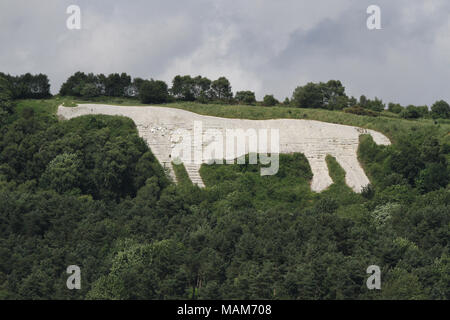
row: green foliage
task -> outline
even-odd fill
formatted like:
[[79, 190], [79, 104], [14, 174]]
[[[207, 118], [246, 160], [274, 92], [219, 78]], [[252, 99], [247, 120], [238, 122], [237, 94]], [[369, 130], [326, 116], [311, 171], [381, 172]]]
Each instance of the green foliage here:
[[80, 170], [82, 166], [81, 161], [76, 154], [64, 153], [56, 156], [48, 165], [41, 177], [41, 183], [44, 188], [52, 189], [60, 193], [79, 193], [79, 182], [81, 178], [81, 174]]
[[202, 76], [192, 77], [189, 75], [178, 75], [174, 77], [170, 91], [171, 97], [179, 101], [196, 101], [201, 103], [214, 102], [230, 102], [233, 96], [230, 83], [224, 76], [214, 81]]
[[323, 94], [319, 85], [313, 83], [309, 83], [304, 86], [296, 88], [293, 94], [292, 100], [295, 105], [301, 108], [324, 108], [323, 98]]
[[254, 105], [256, 102], [255, 93], [251, 91], [240, 91], [236, 92], [235, 98], [238, 102], [239, 103], [250, 105]]
[[141, 85], [139, 91], [139, 97], [142, 103], [163, 103], [167, 101], [168, 97], [168, 88], [166, 83], [162, 81], [156, 80], [145, 80]]
[[371, 110], [366, 109], [359, 106], [353, 106], [342, 110], [346, 113], [350, 113], [358, 115], [363, 115], [367, 116], [376, 117], [380, 114]]
[[181, 162], [181, 164], [176, 164], [172, 163], [172, 164], [176, 177], [178, 183], [184, 185], [192, 185], [192, 183], [184, 166]]
[[376, 96], [374, 100], [367, 99], [363, 94], [360, 98], [359, 105], [363, 108], [371, 110], [375, 112], [381, 112], [385, 107], [384, 103], [379, 99]]
[[[133, 122], [126, 118], [102, 116], [97, 117], [89, 116], [78, 118], [65, 122], [58, 122], [53, 119], [49, 119], [42, 115], [32, 115], [26, 118], [21, 117], [17, 121], [6, 127], [5, 133], [0, 139], [0, 158], [3, 164], [2, 169], [8, 180], [12, 180], [21, 183], [31, 180], [41, 181], [42, 188], [49, 188], [61, 193], [74, 189], [80, 189], [82, 194], [90, 194], [97, 199], [103, 198], [116, 199], [130, 195], [135, 195], [138, 189], [144, 184], [146, 179], [153, 175], [164, 177], [163, 171], [154, 165], [156, 160], [147, 147], [144, 141], [137, 136], [137, 132]], [[167, 184], [163, 178], [161, 184]]]
[[188, 75], [183, 76], [177, 75], [173, 80], [172, 84], [171, 93], [175, 98], [186, 101], [192, 101], [197, 100], [201, 102], [205, 102], [210, 98], [211, 92], [211, 82], [208, 78], [199, 76], [192, 78]]
[[183, 245], [172, 240], [164, 240], [148, 244], [137, 244], [130, 240], [120, 244], [125, 247], [117, 252], [113, 258], [110, 270], [108, 274], [99, 278], [92, 286], [92, 288], [87, 294], [87, 299], [109, 299], [113, 300], [124, 299], [171, 299], [183, 296], [186, 284], [188, 283], [187, 274], [183, 267], [183, 261], [185, 257]]
[[408, 119], [416, 119], [422, 117], [424, 117], [428, 115], [428, 106], [418, 107], [411, 105], [410, 105], [408, 106], [400, 112], [400, 116], [403, 118]]
[[[333, 111], [278, 107], [274, 108], [186, 103], [169, 105], [210, 115], [246, 118], [307, 118], [361, 126], [379, 130], [392, 134], [394, 145], [377, 146], [370, 135], [361, 136], [358, 157], [371, 181], [371, 194], [355, 194], [345, 183], [345, 172], [333, 156], [325, 158], [334, 183], [325, 192], [315, 193], [309, 188], [312, 175], [307, 159], [301, 154], [280, 155], [280, 168], [275, 176], [260, 176], [261, 165], [249, 165], [247, 156], [245, 165], [202, 165], [200, 172], [207, 187], [202, 190], [190, 183], [182, 166], [174, 166], [179, 185], [169, 183], [162, 168], [137, 132], [133, 121], [124, 117], [90, 116], [59, 122], [54, 115], [57, 104], [78, 102], [72, 98], [55, 97], [49, 100], [19, 100], [7, 115], [0, 131], [0, 298], [5, 299], [444, 299], [449, 300], [449, 254], [450, 199], [446, 139], [448, 128], [444, 122], [437, 127], [428, 119], [412, 121], [381, 115], [375, 118]], [[382, 291], [374, 292], [366, 288], [366, 267], [373, 263], [382, 267]], [[66, 290], [67, 265], [78, 264], [82, 271], [82, 290]], [[109, 97], [115, 103], [136, 103], [131, 98]]]
[[23, 74], [25, 75], [15, 76], [7, 75], [0, 72], [0, 78], [7, 82], [7, 85], [11, 95], [11, 98], [16, 99], [40, 99], [47, 98], [51, 96], [50, 91], [50, 86], [48, 76], [43, 74], [32, 75], [29, 73]]
[[9, 87], [7, 79], [3, 77], [0, 74], [0, 126], [2, 126], [6, 123], [9, 116], [9, 114], [11, 114], [13, 110], [12, 93]]
[[274, 106], [280, 103], [279, 102], [277, 99], [275, 99], [273, 95], [265, 95], [263, 99], [263, 105], [266, 106]]
[[81, 97], [85, 99], [88, 99], [100, 96], [119, 97], [129, 96], [130, 89], [138, 90], [137, 86], [139, 82], [139, 79], [133, 82], [133, 89], [132, 86], [131, 77], [125, 73], [120, 74], [116, 73], [106, 76], [102, 74], [96, 75], [92, 73], [86, 74], [82, 72], [77, 72], [69, 77], [65, 83], [61, 87], [59, 92], [61, 96], [70, 96]]
[[400, 104], [394, 103], [389, 103], [388, 106], [388, 110], [391, 112], [398, 114], [402, 112], [403, 108]]
[[297, 87], [293, 94], [292, 101], [295, 106], [302, 108], [323, 108], [333, 110], [339, 110], [347, 107], [348, 99], [345, 93], [345, 89], [339, 80], [331, 80], [326, 83], [321, 82], [317, 84], [309, 82], [305, 86]]
[[221, 77], [211, 83], [211, 97], [213, 100], [218, 99], [216, 100], [229, 101], [232, 97], [233, 95], [231, 89], [231, 85], [229, 81], [225, 77]]
[[450, 117], [450, 106], [446, 101], [440, 100], [433, 104], [433, 105], [431, 108], [431, 113], [433, 117], [434, 118], [438, 118], [449, 119]]

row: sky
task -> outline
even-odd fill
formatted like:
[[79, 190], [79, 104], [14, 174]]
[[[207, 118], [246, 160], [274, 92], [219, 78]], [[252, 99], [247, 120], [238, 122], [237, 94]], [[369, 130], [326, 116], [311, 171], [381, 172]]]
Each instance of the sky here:
[[[223, 75], [230, 80], [233, 91], [252, 90], [260, 100], [265, 94], [273, 94], [280, 100], [292, 96], [293, 89], [308, 82], [327, 81], [331, 79], [341, 80], [348, 95], [359, 97], [362, 93], [371, 98], [377, 97], [386, 102], [397, 102], [402, 104], [431, 105], [437, 100], [443, 99], [450, 102], [450, 0], [318, 0], [312, 1], [292, 0], [50, 0], [0, 0], [0, 71], [16, 75], [26, 73], [43, 73], [49, 76], [53, 93], [57, 93], [62, 83], [76, 71], [110, 74], [125, 72], [134, 77], [160, 79], [170, 84], [175, 75], [205, 76], [213, 80]], [[66, 12], [69, 5], [78, 5], [81, 11], [81, 30], [69, 30], [65, 24], [69, 16]], [[366, 12], [368, 5], [378, 5], [381, 10], [381, 30], [368, 30], [366, 23], [370, 15]]]

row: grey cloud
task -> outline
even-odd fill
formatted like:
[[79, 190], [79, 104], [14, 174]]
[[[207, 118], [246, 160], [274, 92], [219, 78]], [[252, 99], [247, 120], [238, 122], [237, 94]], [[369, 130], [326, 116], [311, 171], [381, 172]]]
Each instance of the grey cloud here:
[[[163, 1], [49, 0], [45, 1], [3, 0], [0, 5], [0, 71], [16, 74], [27, 72], [48, 74], [52, 83], [52, 91], [57, 92], [61, 84], [69, 75], [78, 70], [97, 73], [126, 72], [134, 76], [160, 78], [169, 82], [175, 74], [190, 73], [194, 75], [201, 74], [213, 78], [223, 75], [230, 79], [234, 90], [247, 89], [255, 90], [259, 98], [270, 92], [280, 99], [290, 95], [296, 86], [311, 81], [342, 80], [351, 95], [377, 96], [386, 101], [397, 101], [404, 104], [430, 104], [439, 99], [450, 100], [448, 85], [450, 76], [450, 3], [444, 0], [422, 1], [418, 0], [376, 1], [382, 11], [382, 30], [370, 31], [366, 28], [366, 8], [374, 1], [358, 0], [328, 0], [316, 1], [282, 0], [278, 1], [262, 0], [221, 0]], [[65, 28], [66, 6], [77, 3], [82, 9], [83, 30], [71, 32]]]

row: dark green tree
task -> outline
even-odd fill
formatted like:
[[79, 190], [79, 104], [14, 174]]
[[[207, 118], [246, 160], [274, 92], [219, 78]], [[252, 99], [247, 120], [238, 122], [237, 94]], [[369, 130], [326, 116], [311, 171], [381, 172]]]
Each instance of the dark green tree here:
[[164, 81], [156, 80], [146, 80], [141, 84], [139, 92], [139, 97], [142, 103], [163, 103], [167, 101], [168, 97], [168, 89], [167, 85]]
[[449, 119], [450, 117], [450, 106], [446, 101], [442, 100], [441, 100], [434, 103], [431, 108], [431, 113], [433, 117], [434, 118], [438, 118]]
[[235, 98], [238, 102], [242, 104], [246, 104], [251, 105], [256, 103], [255, 93], [251, 91], [240, 91], [236, 92]]
[[232, 98], [233, 94], [232, 95], [231, 87], [230, 83], [227, 78], [223, 77], [220, 77], [220, 78], [212, 82], [211, 87], [211, 95], [213, 99], [228, 101]]
[[292, 102], [296, 107], [305, 108], [324, 108], [324, 97], [320, 85], [310, 82], [304, 86], [296, 88], [293, 94]]
[[266, 106], [274, 106], [280, 103], [279, 102], [277, 99], [275, 99], [273, 95], [265, 95], [263, 99], [263, 105]]

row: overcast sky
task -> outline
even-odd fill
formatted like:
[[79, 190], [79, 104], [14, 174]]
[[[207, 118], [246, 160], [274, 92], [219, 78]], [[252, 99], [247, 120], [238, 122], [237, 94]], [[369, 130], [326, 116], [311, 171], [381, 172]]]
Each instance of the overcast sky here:
[[[296, 86], [314, 82], [338, 79], [342, 81], [349, 95], [375, 97], [404, 104], [430, 104], [439, 99], [450, 101], [450, 0], [317, 0], [313, 1], [295, 0], [123, 0], [0, 0], [0, 71], [13, 74], [44, 73], [49, 76], [53, 93], [57, 93], [64, 80], [76, 71], [100, 73], [126, 72], [134, 77], [161, 79], [169, 83], [176, 74], [202, 75], [214, 79], [225, 75], [230, 81], [234, 90], [254, 90], [259, 99], [265, 94], [273, 94], [280, 100], [291, 95]], [[66, 9], [71, 3], [81, 7], [81, 30], [68, 30]], [[367, 6], [375, 4], [381, 8], [381, 30], [367, 30]]]

